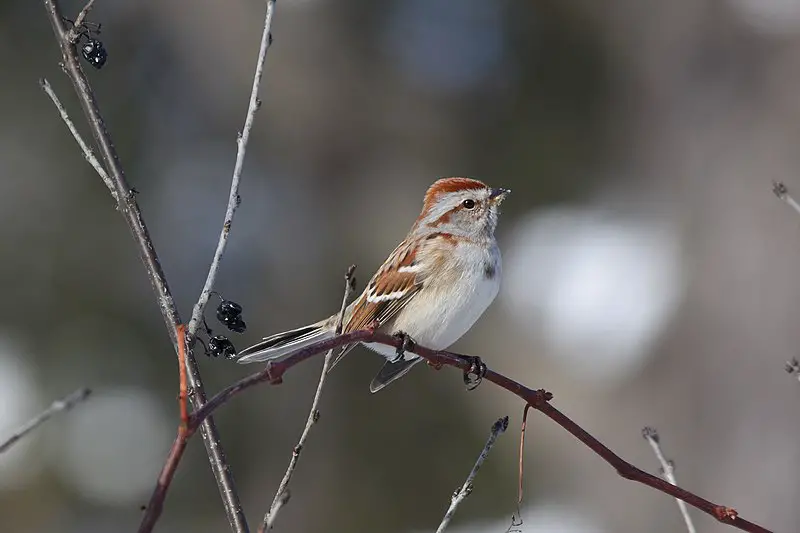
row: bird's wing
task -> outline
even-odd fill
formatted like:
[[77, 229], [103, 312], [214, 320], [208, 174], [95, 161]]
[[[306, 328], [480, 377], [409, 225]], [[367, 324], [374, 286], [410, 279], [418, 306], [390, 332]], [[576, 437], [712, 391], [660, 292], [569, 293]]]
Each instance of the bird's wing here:
[[352, 313], [344, 329], [345, 333], [365, 328], [377, 321], [379, 326], [384, 324], [396, 315], [417, 293], [423, 285], [424, 281], [423, 273], [416, 259], [417, 246], [405, 241], [395, 249], [381, 268], [375, 273], [362, 294], [356, 302]]
[[[387, 260], [371, 279], [363, 292], [353, 305], [353, 310], [343, 328], [343, 332], [351, 332], [369, 327], [375, 323], [380, 327], [396, 315], [417, 293], [423, 285], [425, 276], [415, 258], [419, 243], [402, 242], [390, 255]], [[345, 345], [330, 366], [331, 370], [354, 345]]]

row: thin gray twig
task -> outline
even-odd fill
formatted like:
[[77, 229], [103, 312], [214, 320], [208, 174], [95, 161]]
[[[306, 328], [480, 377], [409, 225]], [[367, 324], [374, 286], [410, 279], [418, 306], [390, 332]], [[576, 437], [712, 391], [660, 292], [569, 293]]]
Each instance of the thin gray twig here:
[[36, 429], [55, 415], [60, 412], [69, 410], [87, 399], [91, 393], [91, 390], [87, 388], [82, 388], [61, 399], [55, 401], [44, 411], [26, 423], [0, 444], [0, 454], [5, 452], [9, 449], [21, 439]]
[[442, 533], [448, 526], [458, 507], [473, 490], [474, 479], [496, 441], [499, 435], [506, 431], [508, 424], [508, 416], [497, 420], [493, 425], [488, 439], [476, 462], [463, 485], [452, 496], [450, 505], [437, 529], [437, 533]]
[[789, 194], [788, 189], [784, 183], [775, 181], [773, 183], [773, 192], [778, 198], [782, 200], [793, 209], [798, 213], [800, 213], [800, 204]]
[[[773, 193], [798, 213], [800, 214], [800, 204], [790, 195], [787, 187], [783, 182], [773, 181]], [[796, 377], [800, 382], [800, 362], [795, 356], [792, 359], [786, 362], [785, 367], [786, 372]]]
[[[318, 408], [322, 392], [330, 367], [335, 349], [331, 349], [326, 353], [320, 377], [305, 426], [297, 444], [294, 448], [287, 470], [278, 488], [268, 511], [265, 515], [258, 533], [263, 533], [272, 528], [279, 512], [288, 501], [289, 497], [288, 486], [298, 462], [300, 453], [309, 435], [311, 427], [319, 420], [320, 413]], [[345, 287], [335, 332], [336, 336], [341, 334], [348, 300], [355, 289], [355, 281], [354, 274], [356, 266], [352, 265], [347, 271], [345, 277]]]
[[86, 143], [78, 131], [61, 102], [53, 90], [47, 79], [43, 78], [39, 80], [41, 87], [54, 103], [63, 121], [71, 133], [78, 144], [85, 158], [101, 178], [108, 188], [116, 202], [119, 202], [116, 189], [112, 181], [90, 147]]
[[[674, 466], [671, 461], [667, 460], [664, 455], [661, 448], [659, 434], [655, 428], [645, 427], [642, 431], [642, 435], [648, 442], [652, 448], [661, 466], [663, 476], [670, 484], [678, 486], [674, 474]], [[689, 533], [697, 533], [685, 502], [676, 498], [677, 503], [684, 520]]]
[[786, 372], [792, 375], [800, 382], [800, 362], [795, 356], [793, 358], [785, 363], [785, 368]]
[[[182, 323], [153, 243], [136, 199], [135, 191], [128, 183], [113, 142], [101, 113], [93, 91], [80, 64], [71, 32], [66, 29], [58, 0], [43, 0], [62, 56], [62, 68], [72, 83], [93, 135], [101, 158], [111, 180], [118, 209], [127, 223], [136, 243], [157, 298], [161, 313], [176, 352], [179, 352], [177, 326]], [[236, 533], [247, 533], [249, 530], [236, 488], [231, 469], [227, 462], [217, 427], [212, 417], [203, 421], [200, 430], [210, 464], [216, 480], [231, 529]], [[197, 409], [207, 401], [197, 362], [191, 349], [186, 352], [186, 363], [189, 385], [192, 390], [191, 400]]]
[[224, 221], [217, 246], [207, 276], [205, 283], [198, 300], [194, 307], [188, 329], [188, 334], [193, 337], [202, 322], [205, 308], [212, 292], [219, 269], [221, 260], [225, 250], [234, 216], [241, 200], [238, 192], [246, 150], [248, 143], [256, 112], [260, 107], [262, 103], [258, 96], [264, 69], [265, 57], [272, 41], [271, 34], [271, 26], [275, 4], [275, 0], [267, 0], [267, 5], [259, 52], [252, 87], [248, 108], [243, 129], [237, 138], [237, 153]]
[[68, 38], [69, 38], [71, 42], [75, 42], [79, 35], [80, 29], [84, 22], [86, 17], [93, 7], [95, 0], [89, 0], [84, 7], [79, 13], [74, 22], [73, 25], [68, 34]]

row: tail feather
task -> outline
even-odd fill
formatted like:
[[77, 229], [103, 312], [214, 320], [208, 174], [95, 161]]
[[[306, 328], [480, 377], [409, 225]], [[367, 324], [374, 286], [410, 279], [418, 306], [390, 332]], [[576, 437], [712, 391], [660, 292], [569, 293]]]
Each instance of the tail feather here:
[[406, 374], [414, 365], [424, 359], [417, 357], [410, 360], [402, 360], [395, 363], [387, 361], [372, 381], [370, 385], [370, 392], [374, 393], [380, 390], [392, 382]]
[[238, 352], [238, 363], [249, 363], [267, 361], [279, 358], [293, 351], [333, 336], [333, 332], [319, 323], [272, 335], [255, 344]]

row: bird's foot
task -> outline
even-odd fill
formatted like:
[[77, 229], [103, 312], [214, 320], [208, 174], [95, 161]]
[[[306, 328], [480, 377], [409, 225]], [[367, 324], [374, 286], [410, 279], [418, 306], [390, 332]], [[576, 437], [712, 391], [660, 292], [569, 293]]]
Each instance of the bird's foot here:
[[480, 384], [488, 369], [485, 363], [483, 363], [479, 356], [465, 356], [464, 359], [470, 366], [463, 372], [463, 380], [468, 390], [473, 390]]
[[396, 357], [389, 362], [393, 363], [397, 363], [403, 360], [406, 351], [413, 351], [415, 347], [415, 343], [411, 337], [407, 333], [400, 331], [393, 334], [393, 336], [401, 340], [401, 344], [397, 347], [396, 352]]

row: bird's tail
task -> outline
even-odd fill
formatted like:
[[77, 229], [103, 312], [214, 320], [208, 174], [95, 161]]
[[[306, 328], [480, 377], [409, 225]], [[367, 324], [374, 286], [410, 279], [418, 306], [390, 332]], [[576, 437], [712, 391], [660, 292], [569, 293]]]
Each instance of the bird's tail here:
[[321, 322], [270, 336], [265, 338], [256, 344], [238, 352], [237, 363], [250, 363], [267, 361], [279, 358], [293, 351], [334, 336], [334, 332], [326, 325], [326, 320]]
[[370, 385], [370, 392], [375, 393], [406, 374], [413, 366], [424, 359], [418, 357], [411, 359], [404, 359], [398, 362], [387, 361], [372, 381]]

